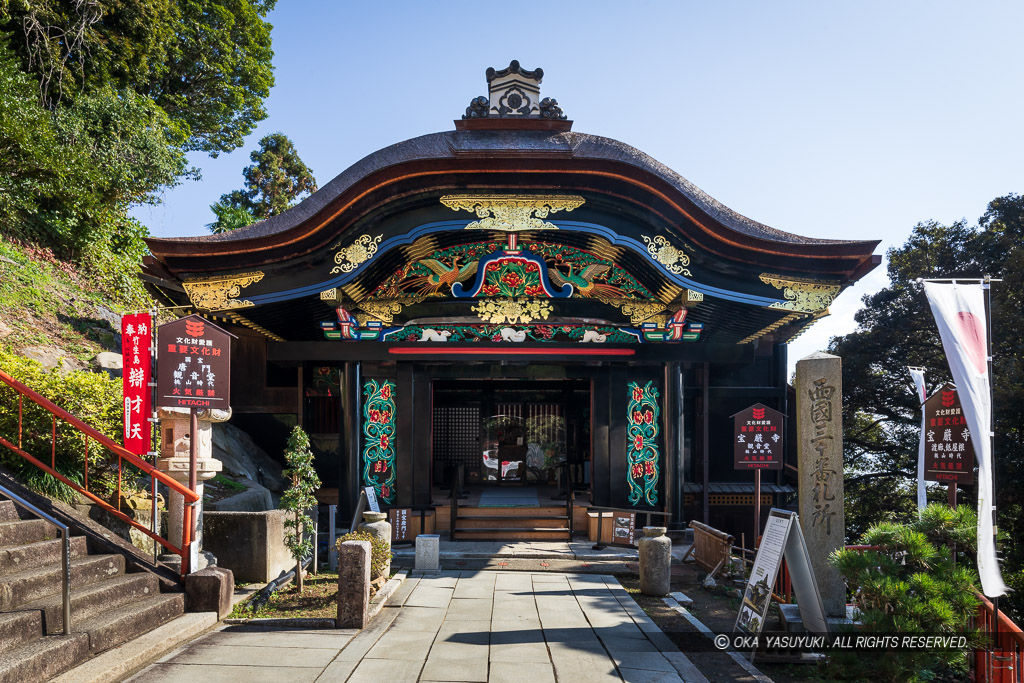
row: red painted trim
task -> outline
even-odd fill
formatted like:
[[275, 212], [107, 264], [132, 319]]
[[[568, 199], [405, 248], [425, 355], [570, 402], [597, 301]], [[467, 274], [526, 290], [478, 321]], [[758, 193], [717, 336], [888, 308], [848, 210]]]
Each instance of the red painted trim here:
[[525, 355], [542, 356], [561, 355], [584, 356], [632, 356], [637, 353], [634, 349], [611, 348], [607, 349], [590, 348], [576, 349], [554, 349], [550, 351], [536, 348], [488, 348], [466, 347], [397, 347], [388, 349], [389, 354], [396, 355], [513, 355], [521, 356]]

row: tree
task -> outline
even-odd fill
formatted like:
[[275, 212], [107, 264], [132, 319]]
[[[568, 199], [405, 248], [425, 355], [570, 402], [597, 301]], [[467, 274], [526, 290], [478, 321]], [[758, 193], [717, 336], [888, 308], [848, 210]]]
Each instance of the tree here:
[[[905, 244], [888, 252], [889, 286], [863, 299], [865, 306], [856, 315], [858, 330], [831, 340], [829, 352], [843, 357], [845, 452], [848, 533], [855, 537], [879, 521], [910, 521], [917, 515], [914, 497], [920, 412], [906, 368], [909, 364], [925, 367], [931, 390], [951, 379], [935, 324], [918, 278], [978, 277], [987, 274], [1004, 280], [993, 285], [993, 323], [997, 498], [1000, 527], [1014, 537], [1024, 532], [1024, 452], [1020, 443], [1024, 424], [1024, 349], [1017, 343], [1024, 319], [1024, 198], [1012, 194], [993, 200], [975, 227], [962, 220], [947, 226], [930, 220], [917, 225]], [[1004, 577], [1011, 586], [1024, 588], [1024, 543], [1005, 547]], [[1003, 602], [1018, 619], [1024, 616], [1024, 604], [1019, 591]], [[971, 505], [975, 499], [974, 487], [964, 487], [960, 501]], [[934, 492], [938, 499], [945, 499], [944, 492]]]
[[300, 158], [291, 140], [282, 133], [276, 133], [263, 137], [259, 143], [259, 148], [251, 153], [250, 158], [253, 164], [242, 170], [246, 189], [233, 191], [221, 196], [220, 201], [211, 208], [219, 220], [210, 226], [221, 224], [219, 210], [226, 214], [227, 208], [247, 210], [255, 219], [265, 219], [283, 212], [303, 196], [316, 190], [317, 186], [312, 172]]
[[285, 543], [296, 562], [296, 581], [299, 593], [303, 592], [302, 559], [311, 553], [313, 540], [303, 537], [303, 531], [313, 530], [313, 522], [306, 513], [317, 506], [317, 501], [313, 493], [322, 485], [313, 466], [313, 455], [310, 450], [309, 438], [300, 427], [296, 426], [290, 435], [284, 456], [288, 467], [283, 474], [292, 481], [290, 488], [283, 493], [278, 507], [291, 513], [291, 517], [285, 521], [286, 532]]
[[219, 201], [210, 207], [216, 217], [216, 221], [205, 226], [214, 234], [219, 234], [247, 226], [256, 221], [252, 214], [248, 209], [238, 206], [233, 206], [223, 201]]
[[38, 78], [40, 101], [49, 109], [99, 88], [130, 90], [153, 101], [184, 134], [183, 151], [200, 150], [215, 155], [238, 148], [257, 123], [267, 117], [263, 102], [273, 84], [271, 25], [264, 20], [277, 0], [12, 0], [0, 10], [0, 30], [15, 34], [12, 42], [22, 58], [25, 70]]

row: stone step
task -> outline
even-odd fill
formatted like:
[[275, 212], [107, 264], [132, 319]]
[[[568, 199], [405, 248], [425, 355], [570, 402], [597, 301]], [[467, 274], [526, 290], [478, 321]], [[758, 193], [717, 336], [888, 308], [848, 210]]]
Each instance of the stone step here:
[[[58, 538], [53, 540], [40, 541], [23, 545], [0, 548], [0, 577], [38, 567], [54, 564], [61, 564], [62, 541]], [[83, 536], [70, 538], [71, 555], [72, 559], [87, 555], [87, 539]]]
[[57, 532], [55, 528], [46, 521], [39, 519], [4, 522], [0, 523], [0, 548], [27, 544], [54, 538]]
[[73, 632], [87, 632], [89, 640], [89, 651], [94, 654], [109, 649], [141, 634], [147, 632], [184, 613], [184, 593], [179, 593], [160, 594], [144, 599], [137, 599], [105, 611], [98, 615], [80, 622], [73, 622], [72, 627]]
[[83, 632], [68, 636], [49, 636], [37, 638], [14, 649], [0, 654], [0, 683], [27, 683], [47, 680], [70, 668], [89, 655], [89, 636]]
[[0, 499], [0, 523], [19, 521], [20, 518], [17, 511], [17, 508], [13, 502], [9, 500]]
[[[28, 602], [34, 601], [55, 593], [59, 594], [62, 589], [63, 575], [60, 563], [52, 565], [31, 569], [0, 577], [0, 611], [6, 611]], [[90, 584], [100, 580], [124, 573], [125, 561], [123, 556], [114, 554], [81, 557], [72, 560], [70, 569], [72, 589]]]
[[[138, 572], [109, 578], [72, 591], [71, 596], [71, 616], [72, 630], [76, 632], [78, 624], [104, 611], [127, 603], [134, 600], [142, 600], [159, 594], [159, 579], [154, 575], [147, 572]], [[63, 628], [63, 602], [61, 592], [23, 605], [19, 609], [42, 611], [46, 634], [53, 634], [61, 632]]]
[[42, 628], [41, 613], [37, 611], [16, 611], [18, 612], [0, 613], [0, 656], [42, 636]]

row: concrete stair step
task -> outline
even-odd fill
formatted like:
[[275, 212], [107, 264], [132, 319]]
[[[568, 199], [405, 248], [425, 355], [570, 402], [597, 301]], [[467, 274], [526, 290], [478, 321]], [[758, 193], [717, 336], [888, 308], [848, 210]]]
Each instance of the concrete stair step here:
[[42, 636], [42, 628], [41, 613], [37, 611], [17, 611], [19, 612], [0, 613], [0, 656]]
[[[159, 594], [159, 579], [148, 571], [115, 576], [72, 591], [71, 598], [71, 615], [72, 631], [78, 630], [76, 625], [108, 609], [122, 605], [134, 600], [142, 600]], [[60, 633], [63, 628], [63, 607], [62, 594], [58, 593], [23, 605], [19, 609], [40, 610], [43, 614], [46, 634]]]
[[0, 654], [0, 683], [26, 683], [48, 680], [73, 666], [89, 655], [89, 638], [87, 634], [80, 633], [67, 636], [52, 636], [40, 637], [11, 650]]
[[17, 511], [17, 508], [11, 500], [0, 499], [0, 523], [7, 522], [19, 521], [20, 518]]
[[0, 522], [0, 548], [23, 545], [56, 537], [56, 529], [46, 521], [38, 519]]
[[[39, 541], [23, 545], [0, 548], [0, 577], [31, 569], [61, 562], [62, 541], [58, 538], [53, 540]], [[72, 559], [87, 555], [87, 539], [83, 536], [70, 538], [71, 555]]]
[[[7, 611], [22, 604], [37, 600], [54, 593], [61, 593], [63, 577], [61, 564], [56, 564], [15, 573], [0, 578], [0, 611]], [[90, 584], [100, 580], [124, 573], [125, 561], [124, 556], [111, 554], [83, 557], [71, 560], [71, 589]]]
[[106, 650], [153, 629], [170, 620], [184, 613], [184, 593], [168, 593], [130, 602], [104, 611], [100, 614], [80, 622], [73, 622], [72, 631], [88, 633], [90, 653], [96, 653]]

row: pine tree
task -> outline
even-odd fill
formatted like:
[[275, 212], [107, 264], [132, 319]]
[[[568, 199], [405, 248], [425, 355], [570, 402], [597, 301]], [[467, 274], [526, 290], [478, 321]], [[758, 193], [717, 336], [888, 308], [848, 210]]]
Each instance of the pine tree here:
[[300, 427], [296, 426], [290, 435], [284, 456], [287, 466], [283, 474], [291, 480], [291, 486], [281, 497], [279, 508], [292, 513], [290, 518], [285, 521], [285, 543], [296, 562], [296, 584], [300, 593], [303, 591], [302, 558], [311, 553], [313, 540], [303, 537], [303, 529], [313, 529], [313, 522], [307, 514], [308, 510], [315, 507], [318, 503], [313, 493], [322, 485], [313, 465], [313, 457], [308, 436]]

